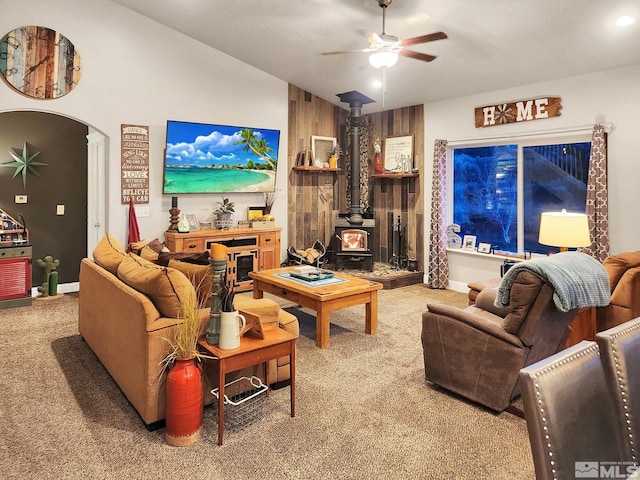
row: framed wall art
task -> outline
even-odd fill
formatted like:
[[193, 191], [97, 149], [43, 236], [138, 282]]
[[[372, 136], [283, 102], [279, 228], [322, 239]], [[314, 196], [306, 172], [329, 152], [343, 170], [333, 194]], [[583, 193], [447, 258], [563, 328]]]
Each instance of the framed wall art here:
[[311, 136], [311, 147], [314, 163], [315, 165], [316, 158], [322, 162], [328, 162], [329, 160], [331, 150], [335, 147], [337, 143], [337, 139], [333, 137], [315, 136]]
[[0, 41], [0, 52], [2, 52], [0, 60], [0, 73], [9, 85], [26, 96], [39, 99], [55, 99], [63, 96], [70, 92], [78, 84], [81, 74], [81, 61], [79, 53], [71, 41], [59, 32], [43, 26], [31, 26], [21, 26], [7, 33]]
[[413, 168], [413, 135], [395, 136], [385, 138], [384, 145], [384, 167], [386, 171], [397, 173], [409, 173]]

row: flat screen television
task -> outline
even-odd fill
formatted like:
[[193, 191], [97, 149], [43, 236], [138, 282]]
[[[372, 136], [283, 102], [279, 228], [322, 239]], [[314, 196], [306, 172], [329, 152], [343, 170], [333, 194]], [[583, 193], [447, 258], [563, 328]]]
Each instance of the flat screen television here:
[[199, 123], [167, 120], [163, 183], [163, 194], [245, 192], [274, 192], [275, 188], [280, 130]]

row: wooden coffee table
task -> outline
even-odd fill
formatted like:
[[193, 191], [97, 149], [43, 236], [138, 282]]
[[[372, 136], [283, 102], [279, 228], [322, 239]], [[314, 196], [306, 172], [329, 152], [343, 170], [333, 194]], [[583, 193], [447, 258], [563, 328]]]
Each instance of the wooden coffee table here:
[[265, 292], [293, 302], [316, 311], [316, 345], [320, 348], [329, 348], [330, 316], [331, 311], [359, 304], [365, 304], [366, 315], [365, 330], [366, 334], [377, 334], [377, 291], [382, 289], [382, 284], [335, 271], [335, 278], [340, 280], [340, 283], [325, 284], [300, 281], [285, 276], [298, 267], [286, 267], [249, 273], [253, 280], [253, 298], [262, 298]]
[[290, 389], [291, 417], [295, 417], [295, 409], [296, 343], [297, 337], [283, 329], [270, 325], [264, 325], [264, 340], [245, 336], [241, 338], [240, 347], [233, 349], [221, 349], [216, 345], [209, 345], [204, 337], [198, 341], [199, 346], [208, 354], [212, 354], [215, 358], [205, 360], [211, 362], [215, 362], [218, 372], [218, 445], [223, 445], [224, 421], [224, 398], [226, 373], [259, 364], [263, 362], [265, 366], [266, 386], [270, 386], [269, 370], [266, 363], [270, 360], [279, 358], [286, 355], [290, 355]]

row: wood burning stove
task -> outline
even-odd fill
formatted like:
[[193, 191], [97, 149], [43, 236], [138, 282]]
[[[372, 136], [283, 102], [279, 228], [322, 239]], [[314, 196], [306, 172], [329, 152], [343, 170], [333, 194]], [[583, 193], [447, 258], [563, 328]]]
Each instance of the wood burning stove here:
[[335, 260], [335, 269], [338, 270], [343, 263], [347, 261], [359, 261], [363, 262], [369, 271], [373, 271], [373, 258], [372, 253], [369, 247], [369, 240], [372, 236], [375, 228], [375, 221], [371, 219], [364, 219], [362, 225], [351, 225], [347, 218], [340, 217], [336, 220], [335, 233], [333, 243], [333, 249]]

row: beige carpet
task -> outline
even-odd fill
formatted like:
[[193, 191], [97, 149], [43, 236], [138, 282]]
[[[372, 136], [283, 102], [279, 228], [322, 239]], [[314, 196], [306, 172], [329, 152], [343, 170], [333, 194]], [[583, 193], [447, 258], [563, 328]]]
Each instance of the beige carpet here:
[[237, 432], [226, 432], [224, 446], [217, 447], [214, 408], [205, 408], [205, 436], [195, 445], [181, 448], [171, 447], [164, 442], [164, 428], [150, 433], [76, 331], [77, 298], [67, 295], [53, 301], [35, 302], [33, 306], [0, 311], [0, 347], [4, 361], [0, 373], [0, 478], [85, 479], [201, 478], [212, 479], [533, 479], [534, 474], [525, 421], [508, 413], [495, 414], [425, 384], [420, 341], [420, 314], [428, 301], [436, 301], [464, 305], [467, 297], [460, 293], [432, 291], [421, 284], [379, 292], [379, 334], [374, 336], [364, 335], [364, 306], [352, 307], [332, 314], [331, 349], [322, 350], [315, 348], [313, 318], [306, 309], [301, 315], [301, 336], [298, 343], [297, 417], [289, 417], [289, 388], [273, 391], [261, 420]]

